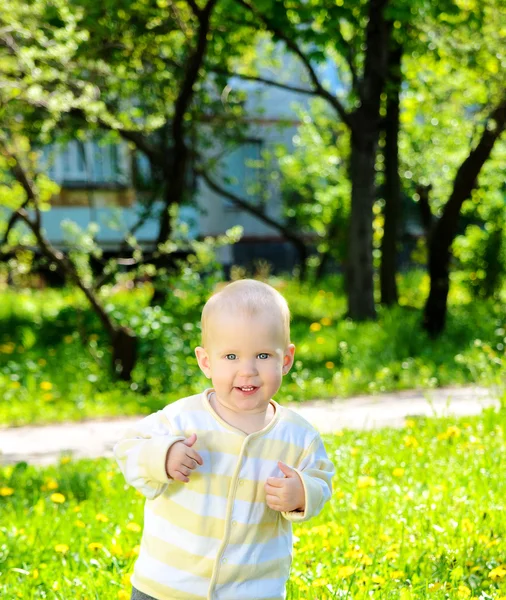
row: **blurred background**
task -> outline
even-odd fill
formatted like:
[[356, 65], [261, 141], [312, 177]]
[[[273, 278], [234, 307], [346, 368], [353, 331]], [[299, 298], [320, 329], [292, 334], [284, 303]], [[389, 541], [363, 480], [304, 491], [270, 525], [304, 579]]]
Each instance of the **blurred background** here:
[[297, 361], [282, 390], [284, 400], [302, 400], [469, 383], [504, 386], [506, 177], [505, 13], [499, 0], [384, 0], [344, 1], [148, 0], [28, 1], [4, 0], [0, 14], [0, 423], [14, 425], [151, 411], [204, 385], [192, 351], [199, 341], [199, 315], [206, 298], [222, 282], [247, 276], [264, 279], [278, 288], [291, 303]]

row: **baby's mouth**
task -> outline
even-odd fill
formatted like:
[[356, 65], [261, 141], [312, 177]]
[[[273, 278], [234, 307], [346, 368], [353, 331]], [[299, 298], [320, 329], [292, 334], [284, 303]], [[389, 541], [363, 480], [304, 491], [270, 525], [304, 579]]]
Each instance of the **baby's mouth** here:
[[255, 392], [258, 388], [259, 387], [253, 386], [237, 386], [236, 389], [246, 394]]

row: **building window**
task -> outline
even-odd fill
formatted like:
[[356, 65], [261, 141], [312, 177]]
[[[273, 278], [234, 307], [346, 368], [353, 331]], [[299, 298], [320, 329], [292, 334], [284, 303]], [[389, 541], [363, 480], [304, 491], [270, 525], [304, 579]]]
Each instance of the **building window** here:
[[[261, 140], [249, 140], [225, 156], [221, 163], [221, 173], [224, 183], [224, 187], [232, 193], [245, 200], [255, 205], [259, 205], [263, 203], [264, 181], [264, 170], [262, 156], [263, 144]], [[224, 198], [224, 206], [227, 208], [236, 208], [236, 205], [231, 201]]]

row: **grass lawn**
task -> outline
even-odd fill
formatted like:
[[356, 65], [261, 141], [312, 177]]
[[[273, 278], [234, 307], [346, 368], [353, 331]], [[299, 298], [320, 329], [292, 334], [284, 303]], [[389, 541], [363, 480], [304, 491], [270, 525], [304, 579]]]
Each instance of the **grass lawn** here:
[[[332, 598], [365, 599], [506, 599], [506, 478], [504, 474], [506, 411], [504, 407], [498, 413], [490, 410], [479, 417], [460, 419], [423, 419], [406, 422], [405, 429], [364, 432], [339, 432], [325, 440], [337, 467], [333, 498], [322, 514], [308, 523], [294, 528], [296, 542], [288, 600], [328, 600]], [[143, 498], [131, 489], [126, 489], [116, 464], [108, 460], [74, 462], [64, 457], [58, 466], [38, 469], [24, 464], [0, 469], [0, 598], [72, 600], [128, 600], [130, 575], [140, 538]]]
[[[17, 425], [153, 412], [177, 398], [201, 391], [207, 384], [196, 363], [194, 347], [199, 344], [199, 321], [202, 305], [210, 292], [202, 282], [177, 280], [165, 308], [148, 306], [151, 290], [147, 287], [125, 292], [103, 291], [103, 300], [107, 310], [120, 322], [128, 325], [138, 334], [139, 358], [131, 383], [114, 382], [109, 374], [110, 352], [107, 339], [83, 297], [75, 290], [5, 290], [0, 292], [0, 399], [0, 424]], [[292, 312], [292, 339], [297, 346], [295, 366], [286, 378], [277, 399], [298, 401], [413, 388], [424, 388], [471, 383], [505, 385], [506, 302], [475, 300], [457, 279], [452, 284], [447, 330], [438, 340], [431, 340], [420, 327], [422, 306], [428, 291], [428, 277], [420, 273], [411, 273], [399, 278], [400, 306], [393, 309], [380, 309], [377, 322], [357, 323], [345, 318], [346, 304], [340, 278], [327, 279], [318, 288], [280, 279], [270, 280], [288, 299]]]

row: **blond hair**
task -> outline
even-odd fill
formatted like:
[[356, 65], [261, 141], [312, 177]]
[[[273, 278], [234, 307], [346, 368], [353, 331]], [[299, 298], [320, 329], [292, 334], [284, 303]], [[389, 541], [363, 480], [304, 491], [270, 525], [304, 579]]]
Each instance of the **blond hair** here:
[[207, 336], [210, 321], [215, 314], [223, 311], [227, 314], [244, 314], [248, 316], [253, 316], [266, 312], [272, 315], [273, 311], [278, 310], [286, 347], [290, 342], [290, 311], [286, 300], [279, 292], [269, 285], [253, 279], [245, 279], [236, 281], [227, 285], [221, 290], [212, 295], [208, 300], [203, 308], [201, 320], [202, 336], [202, 344], [204, 348], [208, 341]]

